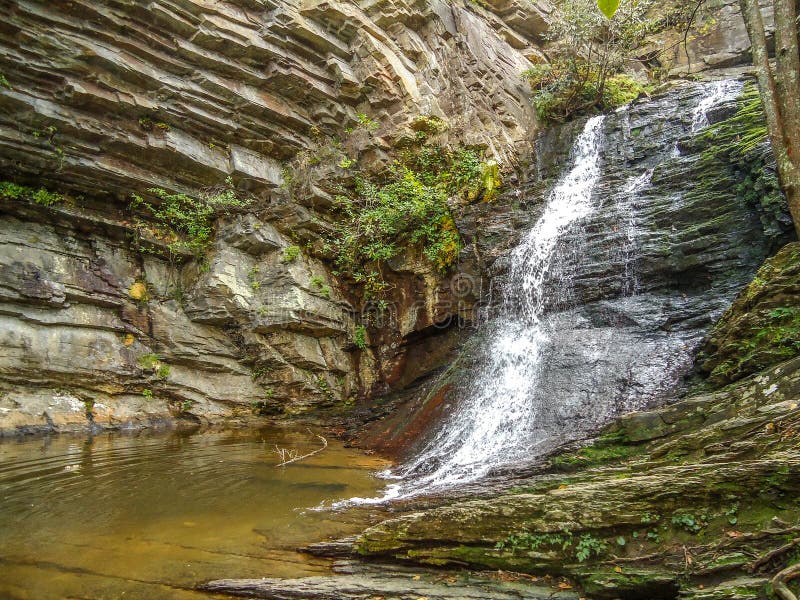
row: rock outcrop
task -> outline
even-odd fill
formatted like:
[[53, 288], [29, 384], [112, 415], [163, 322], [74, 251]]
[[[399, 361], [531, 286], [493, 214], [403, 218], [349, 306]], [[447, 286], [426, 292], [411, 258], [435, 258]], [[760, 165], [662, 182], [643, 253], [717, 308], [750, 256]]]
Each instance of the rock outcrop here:
[[[621, 413], [656, 406], [685, 393], [697, 351], [707, 332], [770, 254], [793, 236], [785, 205], [774, 215], [768, 200], [778, 184], [763, 158], [770, 153], [765, 138], [741, 156], [734, 151], [742, 133], [762, 118], [753, 108], [758, 98], [752, 83], [730, 80], [726, 83], [679, 84], [652, 98], [640, 100], [605, 117], [600, 157], [602, 172], [593, 193], [599, 208], [562, 238], [546, 282], [550, 304], [543, 318], [549, 337], [538, 373], [538, 385], [531, 402], [535, 404], [537, 454], [548, 446], [583, 437]], [[539, 139], [538, 163], [517, 197], [496, 203], [489, 218], [470, 206], [458, 217], [480, 263], [492, 303], [483, 310], [490, 317], [464, 345], [459, 360], [442, 376], [430, 382], [408, 406], [370, 427], [366, 441], [388, 451], [415, 450], [455, 411], [459, 401], [479, 386], [482, 366], [491, 360], [484, 354], [495, 331], [491, 317], [498, 300], [520, 282], [506, 280], [511, 248], [540, 214], [543, 195], [562, 171], [578, 123], [551, 129]], [[700, 98], [709, 97], [719, 84], [735, 91], [709, 111], [710, 124], [696, 125], [701, 116]], [[763, 194], [750, 194], [755, 180]], [[469, 228], [474, 221], [489, 226]], [[409, 431], [418, 443], [409, 443]]]
[[[0, 29], [0, 166], [4, 180], [48, 189], [66, 199], [44, 207], [25, 195], [3, 195], [0, 264], [4, 353], [0, 362], [0, 430], [8, 432], [156, 423], [179, 417], [194, 422], [263, 413], [297, 414], [312, 408], [341, 406], [359, 396], [405, 385], [427, 367], [405, 373], [407, 346], [453, 312], [433, 306], [449, 284], [429, 264], [412, 257], [397, 264], [398, 324], [370, 350], [360, 351], [352, 342], [358, 310], [313, 246], [330, 230], [329, 195], [321, 181], [331, 172], [295, 173], [305, 187], [297, 190], [288, 179], [302, 154], [366, 121], [377, 124], [368, 137], [347, 147], [369, 163], [381, 164], [419, 116], [438, 117], [449, 125], [441, 142], [474, 145], [507, 165], [526, 151], [535, 117], [521, 73], [529, 64], [526, 55], [546, 24], [546, 8], [530, 2], [498, 3], [498, 15], [476, 6], [440, 1], [339, 3], [310, 0], [224, 2], [163, 0], [140, 5], [116, 1], [56, 3], [23, 0], [6, 3]], [[132, 196], [153, 188], [192, 196], [230, 184], [255, 201], [246, 213], [218, 222], [215, 242], [204, 260], [165, 260], [170, 254], [143, 215], [127, 208]]]

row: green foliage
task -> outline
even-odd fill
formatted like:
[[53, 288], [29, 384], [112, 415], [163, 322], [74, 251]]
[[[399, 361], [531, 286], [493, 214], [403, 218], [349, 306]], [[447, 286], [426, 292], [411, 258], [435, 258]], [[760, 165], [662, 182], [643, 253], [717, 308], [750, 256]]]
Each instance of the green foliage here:
[[300, 255], [301, 250], [299, 246], [293, 245], [294, 246], [289, 246], [284, 249], [282, 260], [283, 262], [288, 263], [295, 261]]
[[537, 65], [521, 74], [528, 80], [534, 93], [533, 102], [539, 117], [544, 121], [564, 121], [574, 116], [594, 109], [607, 110], [629, 103], [643, 94], [647, 94], [651, 87], [625, 74], [620, 73], [601, 79], [604, 74], [581, 58], [565, 56], [557, 56], [549, 63]]
[[261, 283], [259, 279], [260, 268], [256, 265], [257, 266], [252, 267], [248, 273], [248, 279], [250, 283], [251, 288], [255, 291], [259, 290], [261, 286]]
[[607, 545], [602, 541], [588, 534], [583, 534], [576, 545], [576, 557], [579, 562], [583, 562], [590, 558], [593, 553], [597, 557], [603, 556], [607, 549]]
[[606, 17], [610, 19], [615, 15], [619, 6], [619, 0], [597, 0], [597, 6]]
[[268, 387], [264, 389], [265, 399], [258, 401], [253, 401], [251, 405], [252, 413], [263, 416], [274, 414], [275, 410], [272, 401], [275, 395], [274, 389]]
[[158, 354], [152, 353], [142, 355], [138, 359], [138, 365], [144, 370], [153, 372], [158, 379], [167, 379], [171, 371], [169, 365], [162, 363], [163, 359]]
[[149, 188], [149, 192], [160, 200], [155, 206], [135, 193], [130, 205], [131, 209], [143, 211], [156, 221], [163, 237], [168, 239], [168, 248], [174, 257], [183, 250], [189, 251], [197, 257], [203, 256], [212, 238], [214, 220], [222, 214], [226, 214], [235, 209], [241, 209], [251, 204], [252, 199], [241, 199], [234, 188], [232, 180], [228, 178], [224, 187], [200, 194], [194, 197], [183, 194], [172, 194], [160, 188]]
[[9, 89], [12, 89], [12, 87], [8, 81], [4, 74], [0, 73], [0, 86], [5, 87]]
[[28, 198], [32, 200], [36, 203], [45, 206], [51, 206], [65, 200], [64, 196], [58, 193], [49, 191], [44, 188], [34, 189], [29, 187], [6, 181], [0, 182], [0, 196], [5, 198], [12, 199]]
[[707, 525], [707, 520], [705, 516], [696, 517], [691, 514], [675, 514], [672, 518], [671, 523], [675, 526], [683, 529], [690, 533], [697, 534]]
[[366, 349], [367, 345], [366, 332], [366, 328], [362, 325], [357, 325], [354, 331], [353, 342], [358, 348], [362, 350]]
[[494, 162], [483, 162], [475, 150], [463, 148], [452, 150], [430, 145], [406, 149], [392, 166], [375, 178], [357, 176], [353, 188], [341, 190], [335, 205], [341, 217], [334, 234], [326, 246], [333, 257], [338, 270], [364, 286], [367, 298], [377, 297], [385, 288], [382, 272], [382, 264], [401, 253], [406, 246], [417, 245], [421, 247], [426, 258], [440, 270], [445, 271], [454, 264], [462, 247], [462, 242], [448, 205], [448, 197], [459, 196], [472, 200], [480, 198], [491, 200], [497, 193], [500, 184], [499, 169]]
[[736, 525], [738, 522], [738, 513], [739, 507], [738, 503], [737, 503], [727, 510], [724, 514], [727, 520], [730, 525]]
[[355, 116], [359, 124], [359, 125], [368, 131], [372, 132], [376, 131], [380, 127], [379, 123], [373, 120], [363, 113], [359, 113]]
[[153, 392], [150, 388], [146, 388], [142, 390], [142, 395], [145, 399], [149, 400], [153, 398]]
[[143, 355], [138, 358], [138, 363], [140, 367], [146, 370], [153, 370], [156, 366], [160, 364], [161, 359], [159, 355], [154, 353], [149, 353]]
[[644, 524], [649, 524], [658, 522], [662, 518], [659, 514], [647, 512], [641, 516], [640, 522]]
[[331, 297], [332, 290], [329, 286], [325, 284], [325, 280], [321, 277], [314, 275], [310, 281], [311, 285], [318, 289], [322, 295], [327, 298]]
[[574, 548], [574, 556], [580, 562], [586, 562], [593, 554], [597, 557], [602, 556], [607, 550], [607, 543], [587, 533], [576, 540], [570, 531], [566, 530], [558, 533], [531, 534], [527, 532], [511, 535], [503, 541], [498, 542], [495, 546], [496, 550], [527, 551], [536, 551], [542, 549], [558, 550], [565, 553], [571, 548]]
[[648, 11], [654, 4], [653, 0], [624, 0], [615, 15], [619, 0], [600, 0], [609, 17], [605, 18], [594, 8], [594, 0], [561, 0], [552, 13], [553, 21], [547, 36], [555, 42], [548, 63], [538, 64], [522, 74], [532, 86], [534, 104], [541, 119], [547, 121], [563, 121], [577, 115], [597, 110], [606, 110], [629, 102], [648, 90], [648, 86], [621, 72], [629, 55], [638, 47], [649, 31]]

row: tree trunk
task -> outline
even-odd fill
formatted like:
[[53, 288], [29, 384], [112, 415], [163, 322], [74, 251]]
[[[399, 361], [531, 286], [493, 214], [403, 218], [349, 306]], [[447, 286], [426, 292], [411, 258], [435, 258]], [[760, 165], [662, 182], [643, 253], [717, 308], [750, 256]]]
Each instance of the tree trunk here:
[[800, 237], [800, 52], [798, 48], [797, 12], [796, 0], [773, 0], [776, 30], [776, 57], [774, 71], [769, 59], [765, 29], [758, 0], [740, 0], [740, 6], [751, 43], [752, 54], [766, 119], [769, 138], [776, 161], [782, 188], [785, 193], [798, 237]]

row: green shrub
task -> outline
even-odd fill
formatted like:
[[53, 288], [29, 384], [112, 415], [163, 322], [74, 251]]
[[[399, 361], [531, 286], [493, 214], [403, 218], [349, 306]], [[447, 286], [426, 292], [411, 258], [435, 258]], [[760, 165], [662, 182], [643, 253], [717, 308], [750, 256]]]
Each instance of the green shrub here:
[[362, 325], [357, 325], [354, 331], [353, 342], [358, 348], [362, 350], [366, 349], [367, 345], [366, 332], [366, 328]]
[[160, 188], [149, 188], [149, 192], [160, 200], [155, 206], [135, 193], [130, 205], [131, 209], [142, 210], [155, 220], [163, 236], [169, 240], [167, 246], [173, 256], [186, 249], [199, 258], [205, 253], [212, 238], [214, 220], [222, 214], [226, 214], [235, 209], [243, 208], [251, 204], [252, 199], [241, 199], [234, 188], [232, 181], [229, 177], [224, 187], [215, 191], [203, 192], [194, 197], [183, 194], [172, 194]]
[[11, 199], [29, 198], [39, 205], [49, 206], [64, 201], [65, 197], [59, 193], [49, 191], [44, 188], [40, 188], [37, 190], [11, 182], [5, 181], [0, 182], [0, 196]]
[[425, 144], [405, 149], [394, 164], [378, 176], [371, 178], [357, 176], [352, 189], [342, 189], [335, 199], [335, 206], [341, 217], [326, 247], [334, 259], [339, 273], [344, 273], [364, 287], [367, 298], [378, 296], [386, 287], [382, 274], [384, 263], [397, 256], [408, 246], [419, 246], [428, 260], [440, 271], [445, 271], [455, 263], [463, 244], [448, 205], [448, 198], [460, 196], [468, 200], [482, 199], [489, 201], [495, 197], [500, 187], [499, 166], [493, 161], [483, 161], [476, 150], [465, 148], [453, 150]]
[[301, 250], [299, 246], [293, 245], [288, 247], [284, 249], [282, 260], [286, 263], [293, 262], [299, 257]]
[[596, 110], [608, 110], [628, 103], [649, 92], [650, 86], [642, 83], [626, 74], [620, 73], [602, 79], [603, 73], [582, 59], [571, 57], [557, 57], [550, 63], [537, 65], [523, 73], [523, 77], [530, 83], [533, 93], [533, 102], [539, 118], [545, 121], [564, 121], [574, 116]]

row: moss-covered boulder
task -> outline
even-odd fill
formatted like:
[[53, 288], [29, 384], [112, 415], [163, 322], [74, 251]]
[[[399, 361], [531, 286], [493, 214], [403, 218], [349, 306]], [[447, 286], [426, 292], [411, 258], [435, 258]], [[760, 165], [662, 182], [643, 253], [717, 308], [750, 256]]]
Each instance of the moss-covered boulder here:
[[762, 266], [752, 283], [743, 291], [713, 329], [702, 348], [699, 363], [701, 372], [705, 373], [710, 386], [717, 387], [725, 385], [800, 354], [800, 243], [794, 242], [785, 246]]

